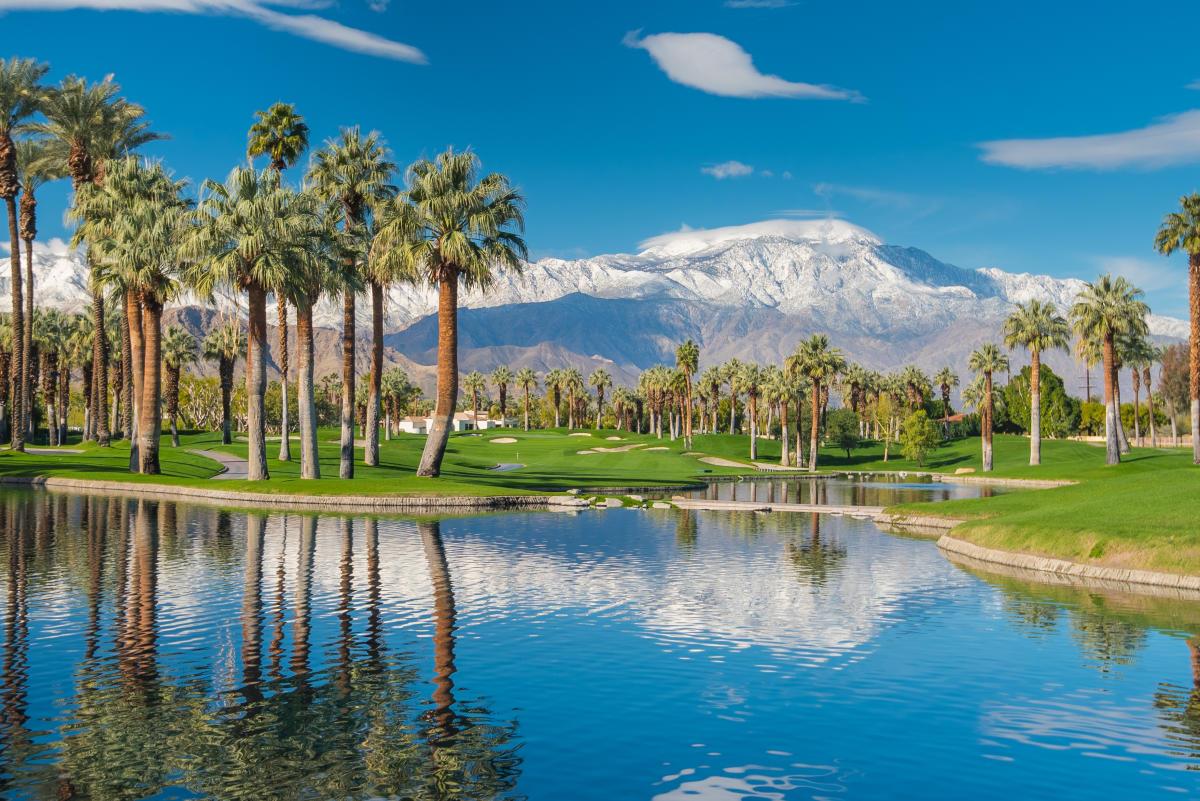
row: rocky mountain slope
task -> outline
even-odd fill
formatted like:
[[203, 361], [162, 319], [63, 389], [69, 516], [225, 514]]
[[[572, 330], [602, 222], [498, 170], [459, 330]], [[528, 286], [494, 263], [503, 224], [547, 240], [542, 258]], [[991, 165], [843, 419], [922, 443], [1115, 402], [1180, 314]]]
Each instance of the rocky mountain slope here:
[[[673, 233], [647, 240], [639, 253], [598, 256], [579, 260], [544, 259], [528, 265], [522, 275], [503, 274], [488, 293], [465, 293], [461, 318], [462, 368], [486, 370], [500, 363], [543, 370], [571, 364], [586, 371], [605, 365], [619, 381], [629, 382], [646, 366], [673, 359], [674, 346], [688, 336], [700, 342], [705, 364], [733, 358], [778, 362], [811, 332], [826, 332], [851, 358], [881, 370], [913, 362], [931, 371], [947, 363], [961, 370], [971, 349], [998, 337], [999, 325], [1014, 303], [1035, 297], [1052, 301], [1065, 311], [1083, 284], [1077, 280], [1007, 272], [993, 268], [967, 270], [940, 261], [919, 249], [888, 244], [864, 229], [840, 220], [774, 220], [743, 226]], [[435, 294], [425, 287], [392, 287], [387, 301], [388, 358], [429, 384], [436, 350]], [[57, 241], [35, 252], [38, 302], [67, 309], [81, 309], [86, 300], [86, 272], [79, 256]], [[325, 301], [318, 310], [318, 374], [337, 369], [340, 302]], [[1186, 322], [1157, 316], [1151, 318], [1152, 333], [1165, 340], [1186, 338]], [[214, 312], [180, 308], [173, 314], [198, 333], [206, 328]], [[1065, 353], [1051, 358], [1052, 365], [1075, 383], [1081, 372]], [[218, 311], [235, 314], [238, 300], [227, 294], [215, 299]], [[7, 275], [0, 271], [0, 293], [7, 290]], [[195, 299], [183, 298], [179, 307], [194, 306]]]

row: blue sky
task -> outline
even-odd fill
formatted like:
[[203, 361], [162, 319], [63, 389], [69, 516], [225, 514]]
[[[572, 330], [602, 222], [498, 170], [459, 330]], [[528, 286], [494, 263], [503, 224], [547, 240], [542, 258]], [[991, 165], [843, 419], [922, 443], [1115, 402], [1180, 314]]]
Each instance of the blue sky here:
[[[735, 0], [440, 2], [395, 0], [0, 0], [0, 30], [10, 50], [51, 63], [54, 78], [73, 72], [97, 79], [110, 72], [171, 139], [146, 149], [188, 178], [222, 177], [242, 156], [252, 113], [278, 99], [296, 103], [319, 142], [352, 123], [382, 131], [400, 163], [453, 146], [475, 148], [488, 168], [507, 172], [528, 195], [528, 241], [535, 255], [575, 256], [634, 250], [642, 239], [680, 228], [732, 225], [793, 213], [836, 213], [894, 243], [917, 246], [952, 264], [1090, 278], [1106, 268], [1121, 271], [1146, 288], [1155, 312], [1186, 315], [1185, 261], [1160, 258], [1150, 247], [1157, 224], [1182, 194], [1200, 189], [1200, 112], [1200, 90], [1188, 88], [1200, 75], [1185, 34], [1200, 25], [1200, 5], [1131, 11], [1125, 4], [1082, 2], [989, 4]], [[66, 185], [46, 191], [46, 236], [61, 235]]]

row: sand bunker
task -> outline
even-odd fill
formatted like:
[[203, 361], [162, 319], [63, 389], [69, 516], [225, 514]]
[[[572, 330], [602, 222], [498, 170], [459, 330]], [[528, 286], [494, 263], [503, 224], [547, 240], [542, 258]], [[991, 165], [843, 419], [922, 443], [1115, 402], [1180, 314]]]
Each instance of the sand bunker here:
[[605, 439], [608, 441], [622, 441], [623, 439], [622, 437], [614, 436], [610, 436]]
[[576, 437], [591, 437], [592, 435], [591, 433], [583, 432], [577, 432], [573, 433], [570, 433], [569, 436]]
[[644, 449], [647, 451], [667, 451], [671, 449], [666, 446], [657, 446]]
[[517, 438], [507, 437], [500, 437], [489, 440], [490, 443], [499, 444], [511, 444], [517, 442]]
[[583, 455], [594, 454], [597, 452], [593, 450], [579, 450], [581, 451], [577, 451], [577, 455]]
[[616, 453], [627, 452], [641, 447], [640, 443], [626, 445], [615, 447], [598, 447], [593, 448], [593, 452], [606, 453]]

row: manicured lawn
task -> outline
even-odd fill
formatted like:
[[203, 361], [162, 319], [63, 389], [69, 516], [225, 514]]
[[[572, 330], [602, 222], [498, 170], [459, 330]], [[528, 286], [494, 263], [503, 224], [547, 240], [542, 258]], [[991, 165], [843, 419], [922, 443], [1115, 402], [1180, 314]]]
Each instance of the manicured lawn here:
[[[905, 506], [896, 509], [968, 520], [954, 535], [985, 546], [1105, 565], [1200, 574], [1200, 470], [1191, 465], [1190, 454], [1181, 450], [1137, 449], [1119, 467], [1105, 467], [1103, 450], [1085, 443], [1052, 440], [1044, 442], [1042, 467], [1028, 467], [1028, 441], [1023, 437], [996, 436], [994, 477], [1069, 479], [1080, 483], [1057, 489], [1010, 492], [991, 498]], [[683, 442], [613, 431], [587, 432], [592, 436], [572, 436], [564, 430], [534, 431], [505, 430], [452, 436], [440, 479], [420, 479], [414, 475], [424, 438], [406, 435], [381, 443], [381, 466], [369, 468], [358, 462], [354, 481], [338, 480], [338, 431], [329, 428], [320, 432], [322, 480], [304, 481], [299, 478], [298, 443], [294, 443], [292, 463], [276, 461], [277, 442], [268, 442], [272, 478], [266, 482], [221, 481], [222, 490], [325, 495], [489, 495], [560, 492], [573, 488], [654, 487], [697, 483], [708, 477], [752, 472], [702, 463], [697, 455], [684, 455]], [[219, 467], [211, 460], [186, 452], [190, 449], [222, 450], [245, 458], [245, 442], [221, 447], [217, 434], [194, 433], [183, 436], [183, 447], [175, 450], [164, 437], [161, 455], [163, 476], [141, 476], [127, 473], [128, 445], [119, 441], [109, 448], [75, 444], [83, 453], [46, 455], [0, 452], [0, 475], [61, 477], [208, 486]], [[821, 452], [821, 470], [914, 471], [953, 472], [960, 468], [979, 468], [979, 442], [975, 438], [951, 441], [933, 453], [924, 467], [895, 456], [883, 463], [881, 445], [872, 443], [847, 455], [827, 449]], [[745, 436], [699, 435], [692, 452], [748, 463], [748, 440]], [[779, 442], [760, 439], [759, 461], [778, 462]], [[640, 447], [620, 452], [579, 452], [603, 448], [620, 448], [635, 444]], [[525, 465], [509, 473], [491, 469], [498, 464]]]

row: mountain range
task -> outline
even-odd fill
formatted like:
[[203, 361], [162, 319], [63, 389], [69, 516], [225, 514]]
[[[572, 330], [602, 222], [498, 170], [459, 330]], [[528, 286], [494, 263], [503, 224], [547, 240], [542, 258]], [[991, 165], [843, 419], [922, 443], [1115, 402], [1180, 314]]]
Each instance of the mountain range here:
[[[632, 384], [641, 370], [659, 362], [672, 362], [675, 345], [689, 337], [701, 344], [702, 366], [732, 358], [778, 363], [809, 333], [823, 332], [852, 359], [885, 371], [913, 362], [930, 372], [947, 364], [964, 373], [969, 352], [985, 341], [998, 341], [1001, 323], [1014, 304], [1034, 297], [1053, 302], [1065, 313], [1084, 282], [990, 268], [970, 270], [942, 262], [923, 250], [886, 243], [869, 231], [842, 220], [783, 220], [704, 230], [686, 230], [646, 240], [637, 254], [604, 255], [574, 260], [548, 258], [527, 264], [521, 275], [505, 272], [487, 292], [466, 292], [460, 302], [461, 369], [487, 371], [501, 363], [541, 371], [572, 365], [586, 372], [603, 365], [619, 383]], [[386, 358], [408, 370], [419, 384], [432, 390], [436, 352], [436, 294], [428, 288], [401, 285], [391, 288], [386, 306]], [[87, 302], [86, 267], [80, 255], [56, 240], [34, 248], [38, 304], [79, 311]], [[341, 301], [329, 299], [317, 308], [317, 375], [339, 370]], [[180, 298], [166, 318], [200, 335], [221, 315], [238, 313], [237, 297], [218, 295], [214, 308], [200, 308], [193, 297]], [[1186, 321], [1151, 315], [1151, 333], [1162, 342], [1187, 338]], [[1083, 379], [1080, 369], [1065, 352], [1047, 359], [1075, 391]], [[370, 321], [366, 303], [360, 309], [360, 342]], [[0, 293], [8, 289], [6, 269], [0, 275]], [[359, 365], [366, 368], [366, 347], [359, 350]]]

